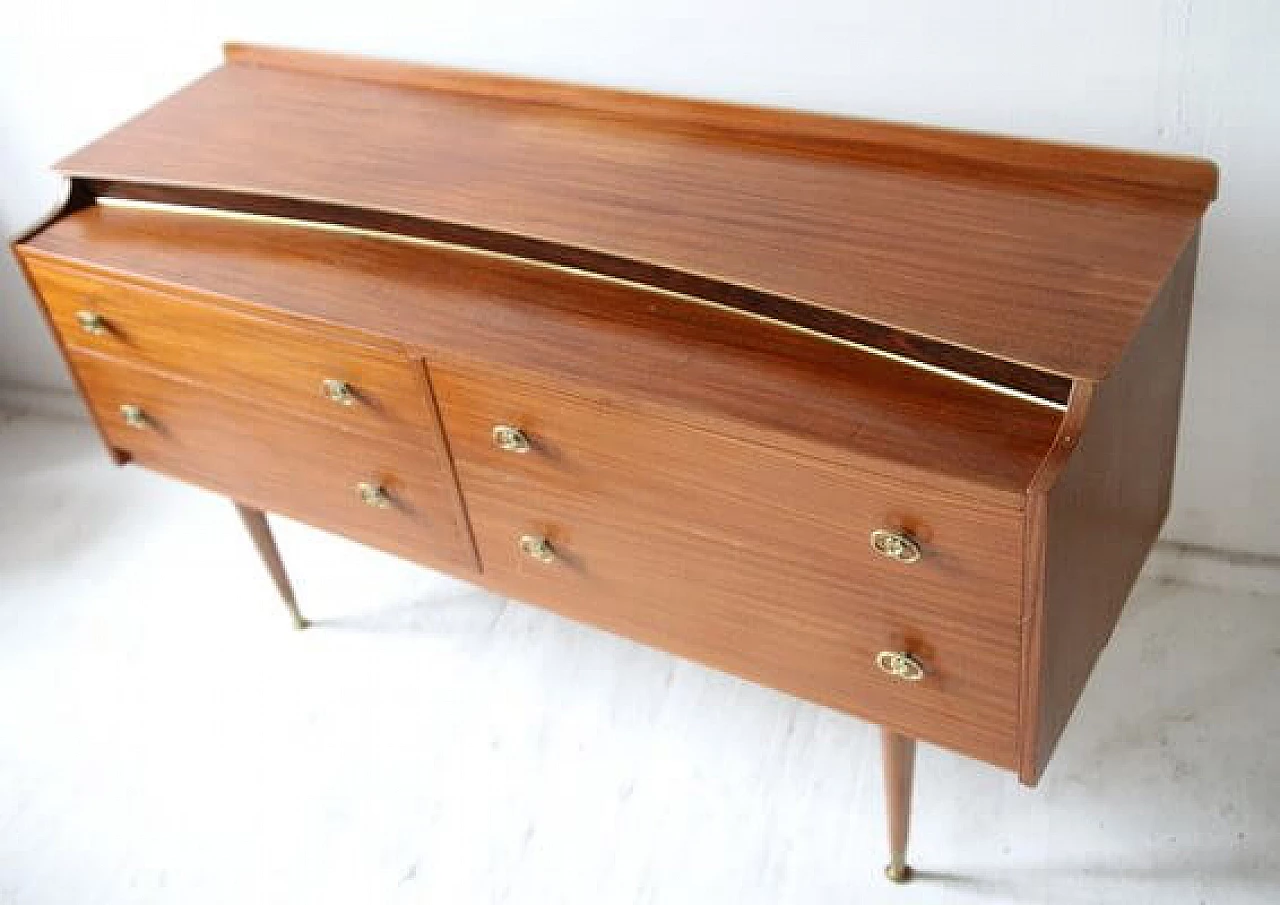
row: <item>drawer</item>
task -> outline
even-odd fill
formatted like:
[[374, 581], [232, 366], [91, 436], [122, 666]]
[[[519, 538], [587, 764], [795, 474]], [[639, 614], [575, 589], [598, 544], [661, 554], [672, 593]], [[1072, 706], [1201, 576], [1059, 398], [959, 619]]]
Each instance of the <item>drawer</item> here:
[[[616, 398], [557, 388], [526, 377], [460, 364], [431, 363], [432, 382], [464, 493], [469, 497], [477, 486], [497, 487], [509, 507], [533, 516], [541, 515], [547, 498], [567, 499], [606, 515], [613, 524], [664, 522], [731, 555], [750, 560], [763, 555], [781, 568], [857, 588], [861, 598], [1001, 632], [1014, 629], [1020, 620], [1022, 511], [987, 501], [950, 496], [844, 466], [816, 460], [633, 409]], [[869, 540], [876, 530], [905, 531], [919, 543], [923, 555], [908, 564], [877, 554]], [[519, 428], [530, 444], [525, 452], [500, 449], [493, 437], [498, 424]]]
[[[250, 505], [277, 512], [426, 564], [446, 562], [474, 568], [474, 552], [446, 466], [428, 447], [376, 440], [359, 433], [335, 429], [322, 421], [275, 412], [195, 384], [166, 377], [95, 354], [73, 351], [69, 357], [110, 444], [138, 463], [206, 487]], [[130, 426], [122, 415], [122, 406], [137, 406], [142, 412], [141, 426]], [[384, 501], [370, 490], [367, 503], [357, 488], [362, 484], [383, 490]]]
[[[302, 329], [129, 283], [28, 259], [29, 270], [66, 347], [94, 351], [149, 365], [270, 406], [325, 418], [336, 424], [374, 434], [413, 440], [430, 425], [420, 364], [401, 354], [349, 341], [332, 328]], [[350, 389], [338, 402], [323, 394], [325, 381], [336, 381]], [[96, 315], [101, 322], [88, 328], [78, 321], [82, 315]]]
[[[534, 505], [513, 500], [505, 483], [485, 476], [467, 486], [468, 509], [488, 584], [507, 594], [772, 687], [872, 720], [1001, 766], [1015, 764], [1020, 641], [1016, 621], [997, 629], [973, 623], [960, 610], [945, 614], [915, 606], [909, 597], [871, 593], [856, 573], [839, 578], [780, 559], [767, 550], [752, 551], [726, 545], [658, 517], [594, 505], [587, 499], [546, 494]], [[876, 664], [880, 652], [907, 651], [925, 667], [925, 678], [913, 683], [888, 675]], [[548, 539], [550, 561], [535, 559], [520, 543], [523, 537]]]

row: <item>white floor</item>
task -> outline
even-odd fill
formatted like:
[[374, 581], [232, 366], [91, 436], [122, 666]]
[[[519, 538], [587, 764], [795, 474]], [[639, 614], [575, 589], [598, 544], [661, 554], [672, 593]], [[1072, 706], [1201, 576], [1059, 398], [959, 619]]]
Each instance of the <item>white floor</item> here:
[[883, 822], [876, 734], [859, 722], [495, 597], [297, 525], [277, 523], [303, 607], [320, 625], [295, 634], [228, 503], [135, 469], [111, 469], [83, 422], [0, 417], [0, 903], [629, 903], [964, 903], [973, 902], [1276, 903], [1280, 893], [1280, 598], [1222, 595], [1153, 581], [1140, 586], [1040, 789], [1026, 790], [997, 770], [928, 748], [920, 756], [912, 858], [921, 878], [899, 889], [881, 879]]

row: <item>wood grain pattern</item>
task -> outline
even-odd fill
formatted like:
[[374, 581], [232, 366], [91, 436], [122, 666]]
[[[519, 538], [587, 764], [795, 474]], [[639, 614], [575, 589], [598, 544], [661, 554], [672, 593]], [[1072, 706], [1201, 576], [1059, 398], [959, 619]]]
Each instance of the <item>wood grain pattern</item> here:
[[[452, 362], [431, 364], [431, 376], [488, 582], [572, 616], [796, 694], [905, 728], [909, 732], [999, 764], [1010, 763], [1017, 694], [1007, 682], [1019, 668], [1022, 513], [872, 480], [829, 465], [631, 411], [623, 398], [574, 396], [505, 372]], [[916, 696], [884, 690], [890, 681], [873, 667], [876, 653], [907, 648], [925, 659], [932, 674]], [[867, 541], [872, 528], [908, 528], [926, 550], [921, 562], [906, 565], [876, 556]], [[519, 555], [517, 541], [524, 534], [548, 537], [560, 558], [554, 565], [537, 564]], [[503, 423], [523, 428], [533, 447], [525, 454], [496, 449], [491, 428]], [[998, 709], [990, 683], [1004, 688], [1006, 710]]]
[[1043, 584], [1047, 546], [1046, 532], [1048, 491], [1059, 478], [1078, 442], [1086, 422], [1096, 387], [1092, 382], [1078, 381], [1074, 385], [1057, 437], [1028, 491], [1024, 516], [1024, 539], [1022, 641], [1022, 686], [1020, 690], [1019, 772], [1023, 783], [1034, 784], [1040, 772], [1027, 766], [1038, 743], [1037, 727], [1039, 723], [1043, 688], [1042, 664], [1046, 645], [1043, 633]]
[[[396, 346], [380, 349], [358, 344], [332, 331], [303, 330], [258, 317], [249, 317], [121, 280], [106, 278], [76, 269], [32, 262], [32, 277], [47, 305], [55, 328], [67, 346], [121, 357], [200, 381], [222, 392], [245, 397], [262, 404], [330, 420], [336, 425], [409, 442], [421, 442], [430, 425], [415, 364]], [[321, 395], [321, 381], [332, 378], [348, 383], [357, 401], [349, 406], [337, 404]], [[107, 331], [99, 336], [86, 333], [76, 322], [77, 311], [91, 310], [105, 318]]]
[[169, 185], [158, 186], [107, 180], [80, 180], [94, 196], [116, 201], [185, 206], [209, 215], [255, 215], [299, 221], [318, 228], [356, 228], [403, 238], [410, 237], [472, 249], [484, 250], [520, 259], [568, 268], [675, 293], [899, 356], [980, 379], [1057, 403], [1065, 403], [1072, 382], [1069, 378], [1031, 368], [975, 350], [951, 345], [772, 293], [728, 283], [664, 266], [566, 246], [552, 246], [544, 242], [469, 225], [439, 223], [403, 215], [320, 202]]
[[[428, 221], [469, 225], [548, 244], [644, 262], [770, 293], [1051, 372], [1097, 379], [1119, 358], [1196, 223], [1215, 181], [1211, 163], [1107, 158], [1110, 172], [1167, 173], [1146, 182], [1191, 186], [1192, 201], [1086, 197], [956, 176], [931, 165], [941, 158], [899, 145], [897, 167], [812, 150], [810, 142], [784, 147], [668, 128], [586, 109], [407, 87], [257, 65], [230, 63], [64, 161], [60, 171], [77, 177], [242, 192], [403, 214]], [[1042, 150], [1040, 171], [1071, 172], [1071, 162], [1091, 155], [1060, 148]], [[1007, 157], [1038, 156], [1024, 146], [1008, 145]]]
[[227, 62], [369, 81], [378, 84], [569, 109], [641, 123], [649, 127], [754, 146], [772, 147], [863, 163], [906, 165], [949, 173], [998, 177], [1020, 185], [1047, 185], [1060, 191], [1117, 198], [1147, 198], [1202, 207], [1216, 196], [1217, 174], [1213, 164], [1196, 158], [1039, 141], [917, 125], [821, 115], [788, 109], [765, 108], [578, 85], [553, 81], [340, 54], [231, 42], [224, 47]]
[[[91, 352], [71, 351], [70, 362], [87, 389], [89, 401], [114, 448], [127, 454], [130, 460], [227, 495], [245, 505], [286, 515], [419, 562], [465, 571], [476, 564], [463, 519], [446, 484], [450, 475], [429, 448], [374, 440], [357, 433], [336, 428], [331, 423], [277, 413], [199, 385], [177, 380]], [[386, 509], [364, 505], [354, 488], [361, 481], [384, 487], [392, 502]], [[121, 404], [140, 405], [151, 423], [148, 429], [129, 428], [120, 418]]]
[[[598, 393], [586, 398], [494, 368], [435, 362], [429, 369], [464, 494], [475, 485], [500, 486], [511, 508], [536, 513], [549, 499], [566, 498], [595, 512], [595, 519], [618, 527], [659, 518], [720, 546], [727, 556], [765, 556], [796, 571], [806, 571], [833, 582], [856, 585], [858, 592], [910, 610], [949, 617], [961, 613], [970, 625], [1002, 633], [1017, 624], [1020, 606], [1022, 512], [1018, 509], [933, 493], [900, 483], [883, 482], [824, 463], [635, 411], [623, 399]], [[906, 530], [921, 543], [925, 556], [918, 562], [906, 565], [877, 556], [868, 542], [872, 529]], [[492, 428], [500, 423], [522, 428], [533, 447], [526, 453], [506, 452], [493, 445]]]
[[1084, 428], [1044, 499], [1031, 510], [1032, 542], [1040, 548], [1043, 569], [1027, 603], [1033, 610], [1040, 652], [1024, 682], [1033, 699], [1028, 710], [1027, 741], [1021, 757], [1020, 777], [1031, 785], [1039, 779], [1070, 717], [1099, 654], [1110, 637], [1139, 572], [1167, 514], [1173, 473], [1198, 242], [1194, 238], [1185, 248], [1134, 343], [1110, 379], [1084, 395], [1080, 413]]
[[125, 274], [146, 285], [252, 311], [285, 312], [309, 324], [334, 325], [392, 341], [431, 355], [451, 353], [618, 393], [684, 421], [821, 459], [948, 491], [1018, 503], [1058, 430], [1059, 412], [830, 342], [670, 295], [446, 247], [413, 245], [256, 222], [240, 222], [96, 206], [64, 218], [22, 246], [23, 255], [55, 264], [74, 263], [106, 276]]
[[[1013, 622], [1000, 632], [971, 622], [963, 612], [931, 613], [902, 596], [876, 594], [852, 574], [839, 581], [771, 556], [766, 549], [746, 553], [663, 518], [632, 510], [624, 517], [576, 499], [543, 495], [535, 503], [512, 497], [506, 484], [471, 477], [464, 487], [487, 585], [577, 619], [772, 687], [843, 710], [1001, 766], [1015, 764], [1017, 723], [1018, 627]], [[887, 677], [874, 663], [881, 650], [907, 650], [924, 662], [929, 675], [920, 683], [906, 683]], [[523, 555], [517, 543], [524, 534], [548, 537], [558, 556], [552, 564], [538, 563]]]
[[[261, 510], [279, 511], [640, 641], [882, 724], [892, 867], [905, 864], [915, 738], [934, 742], [1039, 780], [1168, 509], [1200, 218], [1216, 191], [1216, 167], [1200, 161], [667, 98], [375, 61], [230, 44], [225, 65], [62, 163], [74, 180], [63, 214], [14, 244], [112, 454], [233, 496], [288, 602], [291, 594]], [[875, 556], [867, 541], [875, 527], [909, 531], [925, 552], [914, 565]], [[876, 665], [880, 651], [905, 651], [925, 666], [921, 683], [897, 681]], [[363, 404], [341, 410], [318, 393], [323, 376], [354, 384]], [[533, 439], [525, 455], [494, 449], [491, 430], [505, 422]], [[78, 332], [74, 313], [90, 302], [112, 328], [100, 338]], [[386, 489], [391, 506], [369, 507], [353, 490], [360, 480]], [[207, 206], [203, 213], [125, 206], [120, 198]], [[140, 431], [119, 420], [124, 402], [146, 410]], [[541, 562], [520, 538], [547, 542]]]

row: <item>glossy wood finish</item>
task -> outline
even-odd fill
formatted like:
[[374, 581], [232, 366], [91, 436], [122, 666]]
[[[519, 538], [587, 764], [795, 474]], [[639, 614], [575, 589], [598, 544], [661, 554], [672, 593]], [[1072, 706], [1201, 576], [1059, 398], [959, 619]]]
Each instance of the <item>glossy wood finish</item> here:
[[213, 214], [250, 215], [305, 222], [329, 228], [350, 228], [498, 253], [509, 257], [601, 275], [731, 308], [759, 317], [977, 378], [1053, 402], [1065, 403], [1072, 384], [1069, 378], [969, 349], [877, 324], [838, 311], [816, 307], [777, 294], [653, 264], [567, 246], [551, 246], [537, 240], [495, 232], [471, 225], [426, 221], [407, 215], [307, 200], [263, 196], [242, 192], [92, 179], [81, 183], [95, 196], [117, 201], [187, 207]]
[[1046, 489], [1033, 491], [1028, 523], [1031, 555], [1027, 601], [1035, 647], [1026, 678], [1028, 703], [1020, 775], [1024, 782], [1035, 783], [1043, 772], [1098, 657], [1110, 637], [1134, 583], [1167, 515], [1173, 473], [1198, 242], [1194, 238], [1184, 249], [1136, 339], [1108, 381], [1082, 390], [1066, 421], [1083, 425], [1081, 430], [1067, 430], [1051, 460]]
[[1193, 158], [1046, 142], [915, 125], [819, 115], [788, 109], [745, 106], [387, 60], [233, 42], [224, 46], [227, 61], [484, 99], [551, 106], [644, 124], [651, 128], [755, 146], [772, 147], [866, 164], [891, 165], [997, 179], [1016, 185], [1050, 187], [1064, 193], [1111, 198], [1143, 198], [1200, 207], [1214, 198], [1217, 171], [1210, 162]]
[[[1022, 514], [1019, 508], [986, 505], [971, 499], [924, 492], [901, 482], [886, 481], [637, 410], [627, 399], [596, 391], [588, 396], [488, 365], [436, 361], [431, 367], [431, 378], [464, 493], [476, 485], [500, 486], [511, 507], [535, 513], [548, 501], [559, 496], [590, 508], [595, 518], [620, 528], [658, 518], [722, 546], [732, 555], [763, 558], [858, 590], [858, 594], [921, 613], [944, 616], [962, 611], [968, 625], [1005, 634], [1017, 624], [1020, 608]], [[925, 555], [916, 564], [897, 563], [875, 553], [869, 542], [871, 531], [882, 528], [906, 531], [919, 541]], [[532, 443], [528, 453], [499, 450], [491, 435], [496, 425], [516, 426]]]
[[[67, 176], [220, 190], [320, 201], [525, 237], [555, 249], [576, 248], [758, 289], [1047, 371], [1097, 379], [1119, 358], [1217, 186], [1212, 164], [977, 137], [936, 139], [933, 154], [895, 127], [812, 117], [808, 138], [779, 139], [792, 119], [749, 108], [740, 110], [738, 128], [697, 128], [697, 106], [681, 121], [673, 115], [622, 119], [605, 103], [564, 106], [562, 89], [550, 85], [543, 96], [507, 97], [470, 94], [320, 74], [315, 63], [288, 69], [290, 57], [232, 56], [232, 61], [59, 164]], [[1069, 184], [1035, 177], [1046, 172], [1103, 175]], [[1080, 193], [1081, 186], [1101, 182], [1110, 190]], [[721, 107], [717, 119], [731, 120], [731, 108]]]
[[807, 334], [796, 332], [681, 297], [466, 250], [389, 241], [291, 226], [95, 206], [67, 216], [19, 248], [27, 260], [77, 264], [108, 275], [124, 274], [167, 291], [260, 313], [285, 312], [307, 323], [329, 324], [402, 344], [427, 356], [449, 353], [542, 374], [573, 386], [613, 391], [684, 421], [799, 453], [947, 491], [989, 496], [1018, 505], [1056, 434], [1060, 412]]
[[265, 514], [262, 510], [235, 503], [236, 510], [251, 537], [256, 549], [292, 619], [295, 628], [302, 629], [307, 627], [308, 623], [301, 613], [297, 603], [295, 594]]
[[[55, 327], [66, 346], [123, 357], [202, 382], [221, 391], [296, 412], [334, 420], [342, 426], [410, 442], [420, 442], [430, 426], [415, 363], [395, 346], [376, 348], [329, 330], [286, 326], [278, 321], [238, 314], [173, 293], [157, 292], [129, 281], [107, 278], [75, 268], [34, 262], [30, 266], [34, 282], [48, 306]], [[351, 405], [338, 404], [321, 394], [321, 384], [326, 378], [347, 383], [355, 400]], [[101, 334], [86, 333], [75, 318], [82, 311], [98, 313], [107, 325]]]
[[909, 836], [916, 750], [916, 740], [883, 727], [881, 733], [889, 850], [891, 859], [886, 867], [886, 878], [901, 883], [910, 879], [911, 871], [906, 859]]
[[[74, 181], [62, 215], [14, 244], [112, 454], [233, 496], [287, 603], [292, 595], [261, 511], [279, 511], [647, 643], [882, 724], [892, 878], [904, 876], [916, 738], [1016, 770], [1026, 784], [1038, 781], [1167, 511], [1200, 218], [1216, 190], [1216, 168], [1205, 161], [1074, 147], [234, 45], [223, 67], [63, 162]], [[868, 543], [875, 528], [900, 532], [923, 552], [916, 563], [879, 556]], [[336, 407], [318, 392], [329, 375], [354, 385], [362, 404]], [[496, 449], [492, 429], [502, 423], [525, 432], [527, 452]], [[101, 336], [80, 331], [75, 315], [89, 306], [107, 320]]]
[[[462, 471], [463, 488], [487, 584], [550, 609], [772, 687], [849, 712], [1007, 768], [1016, 762], [1019, 631], [1015, 621], [997, 629], [959, 609], [933, 608], [909, 594], [879, 592], [854, 571], [838, 579], [773, 554], [768, 547], [734, 544], [699, 532], [696, 527], [639, 510], [617, 510], [579, 498], [549, 494], [530, 499], [513, 492], [508, 483], [486, 480]], [[909, 684], [886, 675], [876, 665], [876, 656], [884, 650], [910, 652], [926, 666], [925, 680]], [[556, 554], [552, 563], [536, 562], [521, 551], [519, 540], [522, 536], [546, 537]]]
[[[450, 477], [446, 466], [427, 447], [368, 441], [363, 435], [336, 427], [333, 423], [273, 412], [207, 387], [177, 380], [92, 353], [73, 350], [70, 363], [86, 387], [90, 403], [113, 447], [135, 462], [225, 494], [248, 506], [281, 513], [423, 563], [457, 569], [475, 566], [463, 519], [446, 484]], [[391, 500], [387, 509], [364, 505], [355, 488], [361, 481], [384, 487]], [[151, 423], [146, 429], [130, 428], [121, 418], [120, 405], [139, 405]]]

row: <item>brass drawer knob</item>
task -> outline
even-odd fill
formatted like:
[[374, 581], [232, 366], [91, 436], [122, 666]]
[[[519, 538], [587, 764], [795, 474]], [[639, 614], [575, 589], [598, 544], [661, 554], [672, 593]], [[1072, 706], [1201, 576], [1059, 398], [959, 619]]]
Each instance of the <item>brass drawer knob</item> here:
[[81, 310], [76, 312], [75, 318], [81, 329], [86, 333], [93, 335], [105, 335], [109, 329], [106, 319], [98, 313], [90, 310]]
[[922, 552], [918, 542], [905, 532], [882, 529], [877, 529], [871, 532], [870, 541], [872, 547], [879, 555], [904, 563], [914, 563], [921, 558]]
[[121, 416], [125, 423], [130, 427], [136, 429], [147, 429], [151, 427], [152, 423], [150, 418], [140, 406], [132, 404], [124, 404], [119, 407]]
[[542, 536], [525, 534], [519, 538], [519, 547], [522, 553], [528, 557], [541, 563], [547, 564], [553, 562], [556, 558], [556, 552], [548, 539]]
[[356, 491], [363, 503], [374, 508], [385, 509], [391, 507], [391, 498], [384, 488], [379, 485], [368, 482], [359, 482], [356, 486]]
[[526, 434], [519, 428], [504, 424], [497, 424], [492, 431], [492, 437], [494, 445], [501, 450], [519, 453], [527, 453], [531, 448], [531, 442]]
[[350, 407], [356, 403], [357, 397], [353, 389], [347, 382], [334, 378], [324, 378], [321, 383], [321, 391], [323, 396], [336, 404]]
[[908, 682], [919, 682], [925, 677], [925, 671], [923, 665], [909, 653], [901, 651], [881, 651], [876, 658], [876, 664], [883, 672], [900, 680]]

